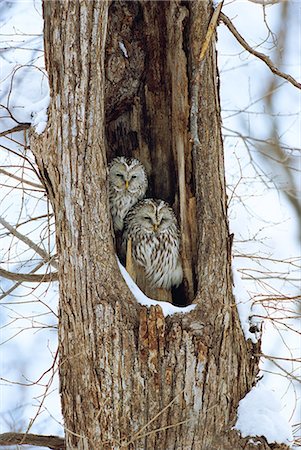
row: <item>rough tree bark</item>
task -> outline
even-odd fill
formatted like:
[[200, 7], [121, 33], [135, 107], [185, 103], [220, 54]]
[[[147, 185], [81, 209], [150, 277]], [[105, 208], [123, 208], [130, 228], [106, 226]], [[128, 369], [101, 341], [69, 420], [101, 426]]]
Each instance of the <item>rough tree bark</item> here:
[[[231, 242], [228, 231], [215, 46], [213, 40], [201, 65], [199, 59], [213, 10], [211, 1], [179, 2], [113, 2], [82, 0], [74, 1], [56, 1], [44, 0], [46, 64], [51, 92], [48, 126], [43, 136], [32, 136], [32, 147], [55, 212], [59, 261], [60, 301], [59, 335], [61, 398], [66, 430], [66, 449], [220, 449], [269, 449], [264, 439], [256, 446], [232, 431], [237, 404], [254, 383], [258, 368], [258, 348], [245, 340], [241, 330], [232, 293], [231, 268]], [[148, 309], [137, 304], [121, 277], [115, 257], [107, 198], [106, 173], [107, 160], [119, 154], [138, 156], [146, 166], [150, 179], [150, 195], [168, 200], [174, 207], [180, 221], [183, 243], [182, 254], [185, 271], [184, 301], [198, 304], [192, 313], [164, 318], [160, 306]]]

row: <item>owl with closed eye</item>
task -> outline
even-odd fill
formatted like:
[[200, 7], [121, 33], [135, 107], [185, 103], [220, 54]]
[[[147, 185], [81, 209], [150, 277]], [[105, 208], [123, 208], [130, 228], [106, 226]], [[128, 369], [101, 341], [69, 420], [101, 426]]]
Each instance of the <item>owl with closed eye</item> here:
[[131, 207], [144, 197], [148, 186], [148, 182], [145, 168], [140, 161], [134, 158], [128, 158], [121, 156], [113, 159], [109, 165], [108, 181], [109, 183], [109, 196], [110, 208], [115, 232], [123, 230], [124, 219]]
[[143, 267], [147, 281], [151, 287], [162, 288], [170, 290], [172, 286], [176, 287], [182, 282], [183, 274], [180, 253], [180, 234], [177, 220], [173, 211], [169, 204], [162, 200], [152, 199], [143, 199], [130, 210], [125, 219], [125, 224], [123, 236], [123, 250], [125, 250], [127, 241], [130, 237], [132, 245], [132, 258], [135, 263]]

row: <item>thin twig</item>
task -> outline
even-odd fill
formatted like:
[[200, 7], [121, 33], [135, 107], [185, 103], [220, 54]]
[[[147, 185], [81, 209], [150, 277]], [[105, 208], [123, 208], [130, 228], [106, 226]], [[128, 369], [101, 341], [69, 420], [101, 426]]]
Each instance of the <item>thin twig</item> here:
[[47, 262], [57, 269], [58, 265], [51, 255], [50, 255], [30, 239], [26, 236], [25, 236], [18, 231], [4, 219], [0, 216], [0, 224], [8, 230], [11, 234], [24, 243], [33, 250], [41, 257]]
[[247, 51], [263, 61], [269, 68], [273, 73], [286, 80], [299, 89], [301, 89], [301, 84], [290, 75], [280, 71], [277, 67], [274, 66], [270, 58], [266, 55], [253, 49], [245, 40], [240, 34], [231, 21], [224, 13], [220, 13], [219, 17], [220, 17], [223, 22], [235, 37], [238, 41]]
[[5, 170], [0, 168], [0, 173], [16, 180], [29, 185], [38, 189], [45, 191], [45, 189], [43, 185], [36, 183], [32, 182], [16, 175], [12, 174], [9, 172]]
[[0, 133], [0, 137], [2, 137], [12, 133], [17, 132], [24, 130], [27, 130], [31, 125], [31, 123], [22, 123], [10, 129], [4, 131]]
[[262, 6], [271, 5], [278, 3], [283, 0], [248, 0], [254, 3], [262, 5]]
[[[20, 158], [21, 158], [27, 162], [31, 167], [32, 171], [33, 170], [37, 177], [41, 182], [42, 185], [43, 183], [42, 178], [34, 165], [30, 160], [29, 158], [24, 155], [19, 153], [16, 151], [1, 144], [1, 147], [6, 150]], [[27, 167], [25, 167], [28, 169], [31, 169]]]
[[[10, 294], [22, 284], [21, 280], [12, 286], [6, 291], [1, 294], [0, 297], [0, 301], [6, 297], [6, 296]], [[34, 273], [38, 270], [42, 267], [43, 267], [45, 263], [44, 264], [44, 260], [43, 262], [41, 262], [28, 273], [32, 274]]]
[[274, 365], [286, 374], [287, 377], [288, 375], [288, 379], [292, 379], [298, 382], [299, 383], [301, 383], [300, 377], [297, 377], [295, 376], [291, 373], [286, 370], [272, 358], [265, 356], [265, 358], [272, 362]]

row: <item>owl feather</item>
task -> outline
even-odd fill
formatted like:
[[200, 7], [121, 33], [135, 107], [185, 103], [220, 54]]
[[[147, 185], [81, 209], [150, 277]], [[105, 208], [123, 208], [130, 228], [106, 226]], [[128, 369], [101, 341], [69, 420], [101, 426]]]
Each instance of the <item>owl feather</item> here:
[[146, 171], [140, 161], [134, 158], [128, 158], [121, 156], [113, 159], [109, 165], [109, 172], [108, 176], [109, 186], [109, 196], [110, 208], [115, 232], [123, 230], [124, 219], [131, 207], [144, 197], [148, 186]]
[[125, 226], [123, 236], [123, 251], [125, 251], [127, 240], [131, 238], [132, 248], [132, 257], [134, 262], [144, 268], [146, 279], [151, 287], [169, 289], [173, 286], [177, 286], [182, 282], [183, 274], [180, 253], [180, 235], [177, 220], [172, 209], [167, 203], [162, 200], [152, 199], [144, 199], [131, 208], [125, 219]]

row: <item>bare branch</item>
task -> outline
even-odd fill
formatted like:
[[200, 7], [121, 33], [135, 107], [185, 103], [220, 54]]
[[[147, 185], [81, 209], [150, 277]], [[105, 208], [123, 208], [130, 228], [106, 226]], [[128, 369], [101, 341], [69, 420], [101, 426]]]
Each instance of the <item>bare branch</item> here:
[[38, 189], [45, 191], [45, 189], [43, 185], [32, 182], [21, 177], [19, 177], [5, 170], [0, 168], [0, 173], [16, 180], [29, 185]]
[[0, 224], [7, 229], [10, 233], [30, 247], [32, 249], [47, 262], [49, 262], [53, 267], [57, 269], [58, 265], [56, 261], [54, 261], [52, 256], [51, 256], [26, 236], [25, 236], [19, 232], [4, 219], [0, 216]]
[[248, 0], [251, 1], [253, 3], [260, 4], [264, 6], [268, 5], [272, 5], [278, 3], [283, 0]]
[[3, 269], [0, 269], [0, 276], [1, 276], [12, 281], [23, 282], [30, 282], [37, 283], [44, 282], [57, 281], [58, 279], [58, 272], [51, 273], [45, 274], [28, 274], [18, 273], [7, 271]]
[[[6, 291], [1, 294], [0, 297], [0, 301], [3, 299], [12, 292], [19, 287], [22, 283], [20, 280], [13, 285]], [[42, 267], [43, 267], [44, 263], [45, 262], [40, 262], [37, 266], [32, 269], [29, 273], [32, 274], [34, 273]]]
[[0, 133], [0, 137], [2, 137], [12, 133], [28, 129], [32, 125], [29, 123], [22, 123], [10, 129], [4, 131]]
[[16, 151], [1, 144], [1, 147], [9, 152], [26, 161], [31, 167], [31, 168], [41, 182], [42, 185], [43, 183], [43, 182], [38, 171], [37, 170], [35, 166], [30, 160], [30, 159], [23, 154], [21, 154]]
[[224, 14], [220, 12], [220, 17], [223, 22], [235, 37], [238, 41], [247, 51], [263, 61], [269, 68], [273, 73], [283, 78], [299, 89], [301, 89], [301, 83], [298, 82], [290, 75], [280, 71], [277, 67], [274, 66], [270, 58], [266, 55], [253, 49], [245, 40], [240, 34], [233, 24], [231, 20]]
[[13, 115], [8, 107], [2, 104], [0, 104], [0, 108], [2, 108], [6, 110], [9, 116], [12, 120], [20, 125], [24, 125], [16, 119]]
[[25, 445], [30, 445], [43, 447], [47, 447], [53, 450], [63, 450], [66, 448], [65, 443], [65, 439], [58, 436], [29, 434], [23, 433], [8, 432], [6, 433], [0, 434], [0, 446]]
[[199, 58], [199, 62], [201, 62], [204, 58], [206, 54], [207, 49], [210, 43], [212, 36], [215, 31], [220, 13], [222, 7], [224, 2], [224, 0], [222, 0], [218, 5], [215, 10], [213, 14], [209, 25], [207, 31], [205, 39], [203, 44], [202, 47]]

